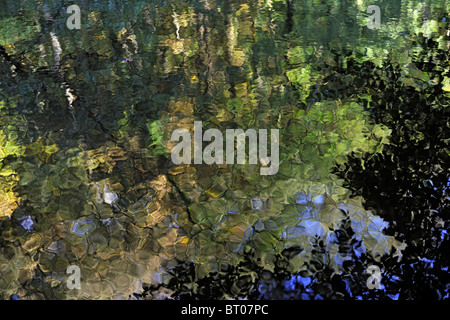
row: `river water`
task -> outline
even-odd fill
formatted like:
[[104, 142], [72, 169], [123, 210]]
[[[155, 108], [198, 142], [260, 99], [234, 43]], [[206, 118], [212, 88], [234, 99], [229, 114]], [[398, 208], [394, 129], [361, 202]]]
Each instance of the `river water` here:
[[[0, 4], [0, 298], [7, 299], [449, 299], [450, 282], [448, 270], [449, 232], [450, 140], [449, 5], [447, 1], [377, 1], [379, 17], [369, 9], [371, 1], [306, 0], [204, 1], [6, 1]], [[274, 175], [260, 175], [261, 164], [174, 164], [170, 153], [175, 145], [170, 136], [176, 129], [194, 130], [194, 121], [201, 121], [204, 129], [279, 130], [279, 167]], [[73, 4], [80, 8], [80, 28], [70, 29], [66, 21], [74, 15], [66, 9]], [[80, 271], [79, 289], [74, 288], [70, 271], [75, 267]], [[375, 29], [369, 21], [380, 21]]]

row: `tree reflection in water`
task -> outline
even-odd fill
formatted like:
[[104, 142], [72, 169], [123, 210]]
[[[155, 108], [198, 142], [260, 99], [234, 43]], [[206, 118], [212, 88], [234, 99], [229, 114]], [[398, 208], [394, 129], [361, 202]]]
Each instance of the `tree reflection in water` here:
[[[366, 28], [366, 2], [306, 1], [194, 1], [80, 2], [82, 25], [80, 30], [67, 29], [64, 3], [59, 1], [44, 5], [28, 1], [0, 3], [0, 286], [1, 298], [36, 299], [164, 298], [339, 299], [371, 299], [448, 298], [448, 247], [449, 129], [447, 100], [449, 92], [447, 4], [443, 1], [379, 2], [385, 22], [378, 31]], [[179, 128], [192, 129], [194, 121], [203, 121], [207, 128], [280, 129], [280, 168], [276, 176], [259, 176], [259, 165], [173, 165], [170, 160], [170, 133]], [[66, 288], [66, 268], [73, 263], [79, 266], [82, 274], [81, 291]], [[368, 290], [366, 269], [372, 264], [382, 268], [382, 290]]]

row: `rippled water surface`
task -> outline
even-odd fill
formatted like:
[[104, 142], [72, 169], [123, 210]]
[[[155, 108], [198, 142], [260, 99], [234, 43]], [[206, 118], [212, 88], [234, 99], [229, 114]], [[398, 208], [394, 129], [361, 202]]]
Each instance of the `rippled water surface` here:
[[[337, 0], [123, 1], [5, 1], [0, 2], [0, 298], [8, 299], [449, 299], [449, 293], [450, 82], [449, 1], [341, 1]], [[202, 121], [204, 129], [279, 129], [279, 171], [273, 175], [260, 175], [261, 164], [173, 164], [171, 133], [177, 129], [193, 130], [195, 121]], [[81, 29], [67, 28], [67, 8], [73, 4], [80, 6]], [[369, 29], [367, 8], [375, 3], [380, 9], [380, 28]], [[80, 289], [69, 289], [67, 268], [78, 265], [81, 275]], [[370, 280], [371, 265], [379, 268], [381, 284], [374, 289]]]

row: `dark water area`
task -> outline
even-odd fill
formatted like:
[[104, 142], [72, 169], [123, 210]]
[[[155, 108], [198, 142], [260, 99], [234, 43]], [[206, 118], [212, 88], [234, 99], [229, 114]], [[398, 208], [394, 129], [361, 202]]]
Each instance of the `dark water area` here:
[[[313, 0], [197, 1], [6, 1], [0, 2], [0, 299], [35, 299], [159, 299], [449, 300], [450, 74], [449, 1], [317, 1]], [[202, 121], [203, 130], [212, 129], [225, 133], [227, 129], [279, 130], [279, 166], [274, 174], [262, 175], [263, 161], [250, 164], [250, 146], [246, 164], [212, 163], [175, 164], [171, 155], [176, 145], [170, 135], [181, 128], [194, 132], [194, 121]], [[68, 6], [80, 7], [80, 28], [68, 28]], [[377, 5], [380, 11], [379, 27], [370, 26], [370, 5]], [[79, 289], [70, 286], [72, 267], [80, 269]]]

